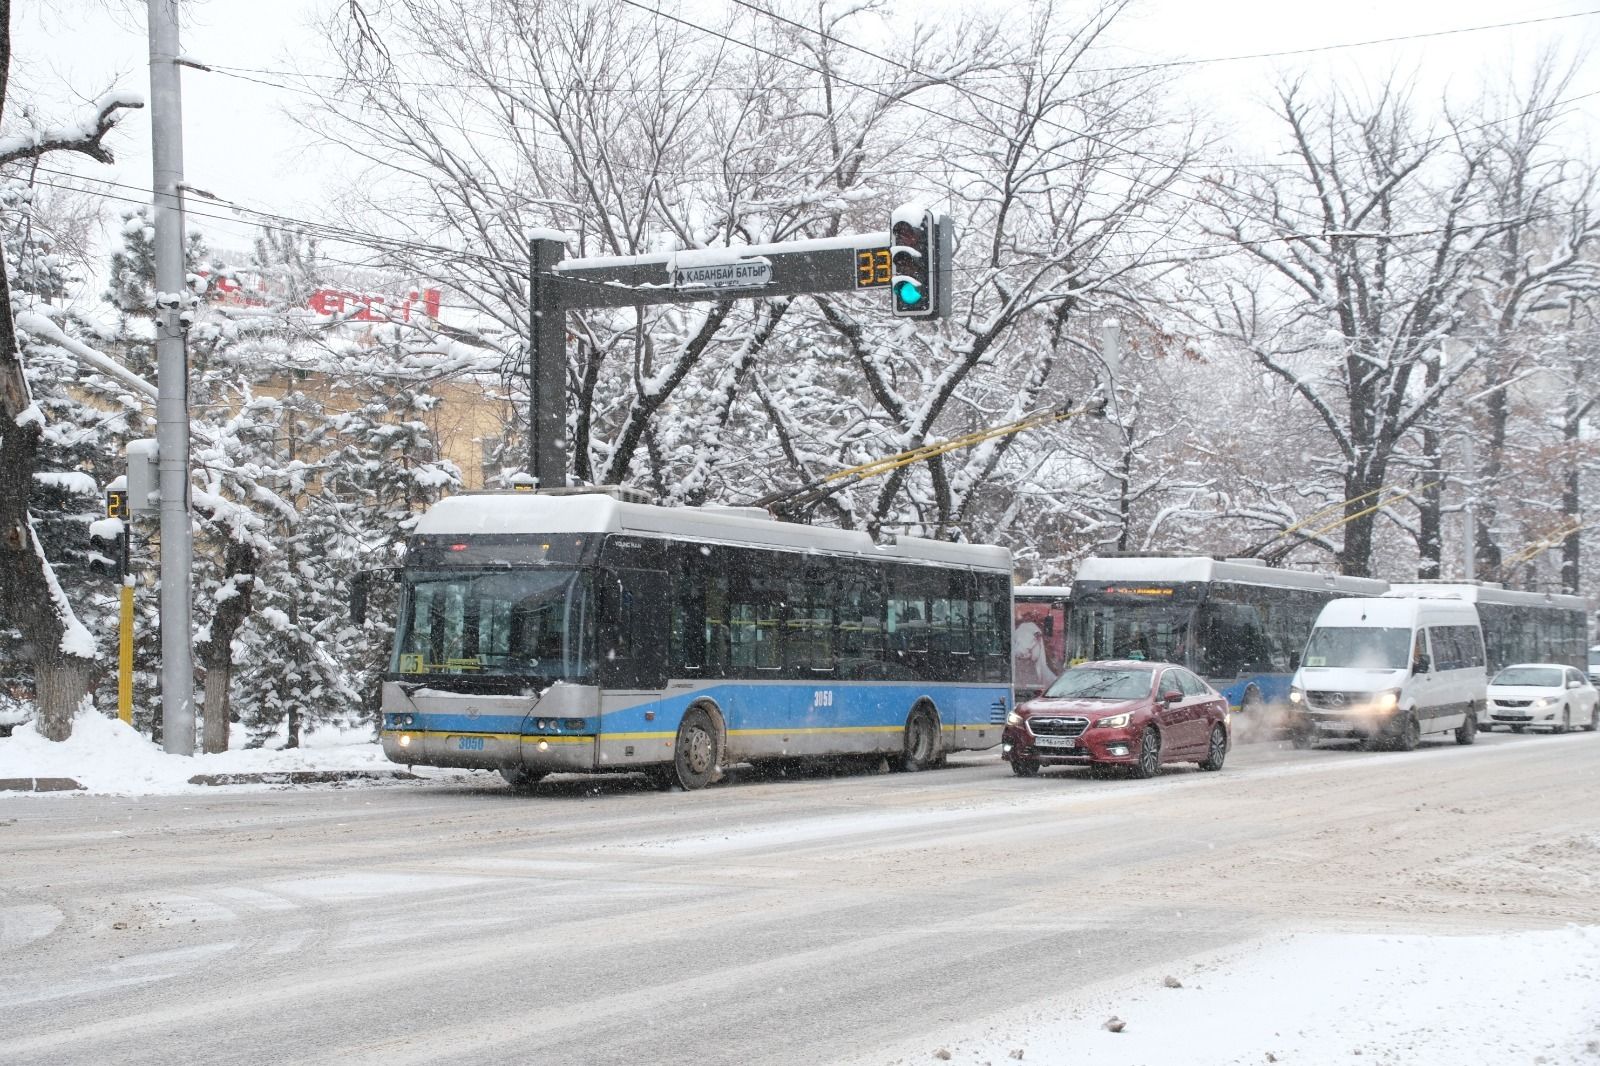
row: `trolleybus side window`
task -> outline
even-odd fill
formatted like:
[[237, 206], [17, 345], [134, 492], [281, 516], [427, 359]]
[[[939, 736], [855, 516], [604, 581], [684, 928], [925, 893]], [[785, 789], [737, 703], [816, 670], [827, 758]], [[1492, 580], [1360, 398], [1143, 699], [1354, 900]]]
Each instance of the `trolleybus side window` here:
[[975, 651], [984, 656], [1000, 656], [1009, 657], [1010, 651], [1009, 643], [1010, 607], [1003, 594], [996, 595], [993, 580], [987, 575], [978, 575], [979, 588], [973, 604], [973, 628]]
[[672, 574], [673, 608], [669, 638], [671, 662], [674, 670], [703, 671], [707, 665], [710, 630], [707, 612], [707, 573], [691, 556], [679, 560]]
[[934, 654], [970, 656], [972, 652], [970, 621], [970, 593], [966, 573], [959, 571], [944, 573], [936, 594], [931, 601], [930, 649]]
[[753, 677], [764, 671], [780, 671], [784, 664], [782, 647], [784, 582], [776, 573], [777, 567], [769, 568], [768, 561], [755, 553], [741, 551], [735, 561], [735, 573], [730, 591], [730, 630], [733, 672], [736, 676]]
[[926, 600], [915, 579], [915, 573], [908, 567], [895, 567], [888, 570], [886, 626], [892, 656], [918, 655], [927, 653], [928, 620], [925, 614], [927, 607]]
[[837, 647], [841, 657], [861, 661], [874, 661], [883, 659], [883, 623], [884, 607], [881, 589], [868, 570], [860, 564], [850, 563], [839, 578], [839, 621]]
[[798, 577], [792, 577], [787, 583], [787, 601], [788, 609], [786, 651], [786, 663], [795, 673], [828, 671], [833, 669], [833, 641], [834, 633], [833, 600], [834, 594], [832, 580], [825, 570], [809, 569]]

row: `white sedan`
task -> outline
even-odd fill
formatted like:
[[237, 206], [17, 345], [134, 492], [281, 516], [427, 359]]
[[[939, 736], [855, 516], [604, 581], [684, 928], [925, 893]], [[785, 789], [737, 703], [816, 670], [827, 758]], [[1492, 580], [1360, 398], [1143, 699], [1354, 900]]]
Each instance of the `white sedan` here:
[[1544, 728], [1553, 733], [1565, 733], [1575, 725], [1593, 731], [1600, 725], [1600, 693], [1578, 669], [1559, 664], [1519, 664], [1504, 668], [1490, 681], [1487, 692], [1488, 720], [1480, 723], [1480, 728], [1489, 729], [1491, 724], [1508, 725], [1513, 732], [1521, 732], [1529, 727]]

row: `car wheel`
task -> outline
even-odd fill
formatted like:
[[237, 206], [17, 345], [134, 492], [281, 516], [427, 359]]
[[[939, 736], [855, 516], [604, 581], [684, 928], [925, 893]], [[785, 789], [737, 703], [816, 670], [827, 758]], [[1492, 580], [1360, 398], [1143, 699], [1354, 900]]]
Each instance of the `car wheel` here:
[[1212, 729], [1208, 746], [1207, 757], [1199, 763], [1199, 768], [1204, 771], [1219, 771], [1223, 766], [1227, 752], [1227, 740], [1226, 731], [1223, 726], [1219, 724]]
[[1014, 775], [1020, 777], [1036, 777], [1040, 773], [1041, 765], [1037, 760], [1013, 759], [1011, 763], [1011, 768]]
[[674, 747], [674, 758], [671, 777], [685, 790], [697, 790], [711, 783], [717, 773], [719, 743], [716, 729], [710, 715], [704, 709], [694, 708], [686, 713], [680, 725]]
[[1402, 720], [1400, 729], [1393, 739], [1393, 747], [1400, 751], [1414, 751], [1420, 743], [1421, 735], [1420, 724], [1414, 713], [1407, 712]]
[[1458, 745], [1469, 745], [1474, 743], [1478, 729], [1476, 710], [1469, 710], [1462, 724], [1455, 732], [1455, 739]]
[[1155, 727], [1147, 727], [1141, 735], [1138, 758], [1132, 768], [1133, 776], [1143, 779], [1152, 778], [1160, 772], [1161, 746], [1160, 736]]
[[1591, 710], [1591, 715], [1589, 721], [1583, 728], [1587, 731], [1594, 732], [1600, 724], [1600, 704]]
[[520, 792], [532, 792], [548, 772], [531, 770], [524, 767], [502, 767], [499, 772], [513, 790]]
[[938, 722], [932, 710], [926, 706], [918, 706], [908, 719], [904, 728], [903, 743], [903, 752], [898, 761], [899, 769], [908, 772], [915, 772], [927, 769], [935, 765], [940, 755], [940, 738]]
[[1563, 709], [1561, 722], [1552, 727], [1551, 732], [1557, 735], [1569, 732], [1571, 725], [1571, 714], [1570, 707], [1564, 707]]
[[1478, 732], [1488, 733], [1493, 731], [1493, 723], [1481, 723], [1477, 726]]
[[1316, 731], [1313, 725], [1305, 724], [1292, 727], [1290, 734], [1290, 742], [1295, 750], [1306, 750], [1316, 746]]
[[1513, 724], [1509, 727], [1513, 733], [1521, 734], [1526, 730], [1526, 726], [1522, 724]]

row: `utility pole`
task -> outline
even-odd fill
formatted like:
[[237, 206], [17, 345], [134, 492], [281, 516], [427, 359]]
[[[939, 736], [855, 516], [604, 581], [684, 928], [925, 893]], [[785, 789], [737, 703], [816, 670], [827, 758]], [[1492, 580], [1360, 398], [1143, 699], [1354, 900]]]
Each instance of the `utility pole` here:
[[1463, 574], [1466, 583], [1476, 582], [1476, 525], [1475, 498], [1477, 490], [1477, 463], [1474, 437], [1472, 427], [1468, 425], [1467, 432], [1463, 434], [1463, 486], [1465, 490], [1463, 503], [1464, 541]]
[[177, 0], [148, 0], [153, 166], [153, 208], [158, 382], [157, 435], [160, 537], [161, 692], [164, 750], [171, 754], [193, 755], [195, 734], [191, 623], [192, 530], [190, 517], [188, 387], [185, 333], [194, 311], [186, 282], [181, 186], [183, 180], [181, 94]]

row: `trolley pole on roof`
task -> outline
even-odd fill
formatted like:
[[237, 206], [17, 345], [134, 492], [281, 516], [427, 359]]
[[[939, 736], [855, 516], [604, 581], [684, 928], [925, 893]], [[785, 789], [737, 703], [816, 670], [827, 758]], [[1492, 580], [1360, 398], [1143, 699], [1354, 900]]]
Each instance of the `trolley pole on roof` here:
[[[953, 301], [953, 229], [948, 215], [907, 204], [891, 213], [891, 230], [810, 240], [587, 260], [564, 260], [565, 235], [548, 229], [530, 232], [529, 417], [529, 466], [539, 489], [565, 487], [570, 474], [566, 438], [566, 312], [575, 310], [731, 301], [870, 289], [892, 290], [891, 309], [897, 317], [938, 319], [949, 315]], [[905, 261], [927, 259], [927, 268], [906, 272]]]

